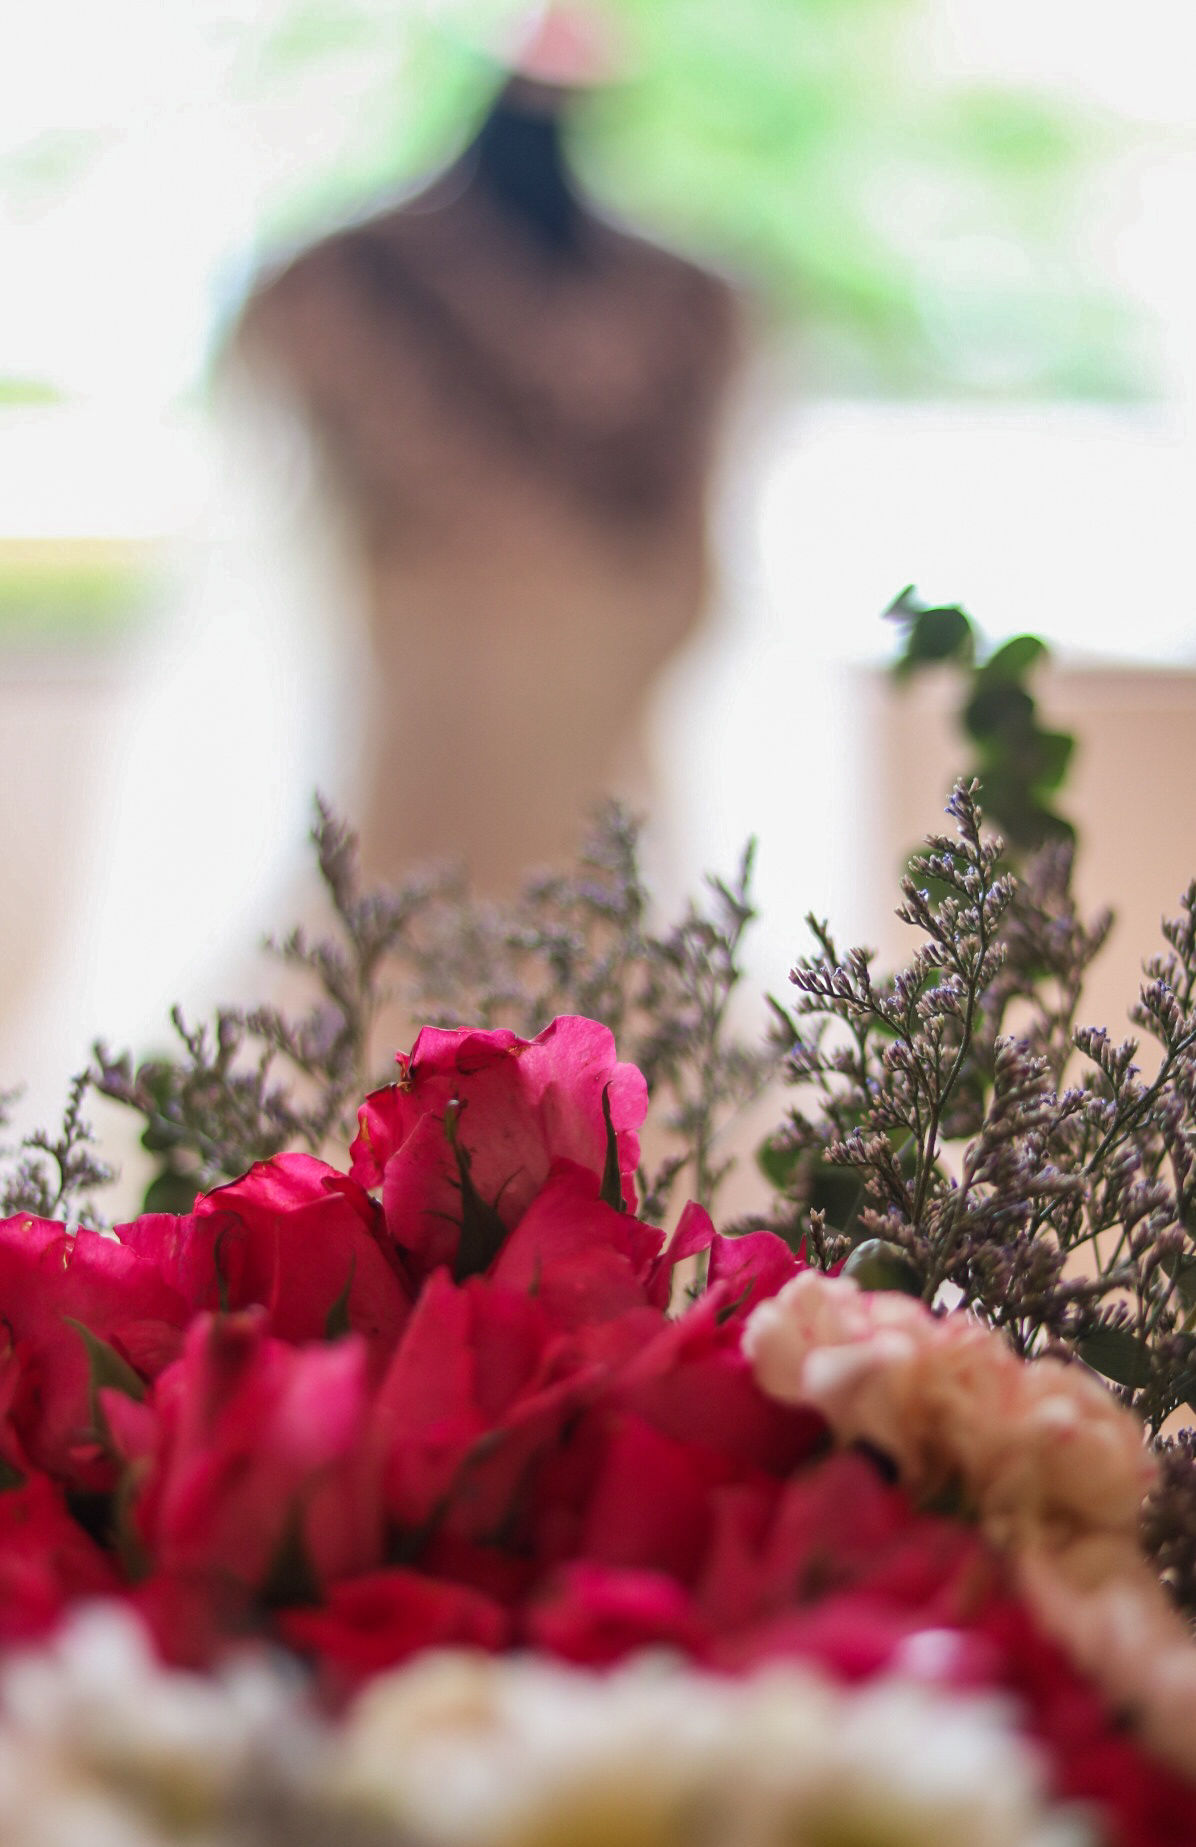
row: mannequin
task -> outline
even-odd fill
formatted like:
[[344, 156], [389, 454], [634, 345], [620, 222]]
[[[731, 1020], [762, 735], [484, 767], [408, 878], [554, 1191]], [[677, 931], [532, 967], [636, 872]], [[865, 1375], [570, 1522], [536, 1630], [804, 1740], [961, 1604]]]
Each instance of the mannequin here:
[[565, 129], [574, 89], [530, 59], [508, 77], [474, 140], [448, 170], [414, 198], [319, 241], [257, 287], [242, 318], [236, 344], [252, 375], [300, 411], [324, 481], [357, 554], [366, 605], [371, 678], [361, 842], [368, 873], [391, 880], [429, 858], [461, 857], [481, 892], [509, 893], [529, 868], [570, 856], [594, 801], [613, 792], [644, 799], [642, 732], [655, 678], [698, 623], [707, 589], [706, 493], [719, 413], [735, 351], [736, 301], [725, 282], [600, 218], [581, 197], [565, 160]]

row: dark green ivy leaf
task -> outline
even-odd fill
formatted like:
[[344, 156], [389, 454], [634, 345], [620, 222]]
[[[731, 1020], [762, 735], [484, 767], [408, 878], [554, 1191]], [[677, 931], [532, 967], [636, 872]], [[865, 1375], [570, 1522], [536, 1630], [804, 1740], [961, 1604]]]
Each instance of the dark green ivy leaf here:
[[1140, 1338], [1127, 1329], [1111, 1326], [1100, 1328], [1077, 1342], [1077, 1351], [1084, 1362], [1105, 1377], [1128, 1388], [1137, 1388], [1146, 1384], [1150, 1377], [1149, 1355]]
[[966, 706], [963, 714], [965, 727], [973, 739], [986, 740], [998, 734], [1009, 736], [1030, 735], [1036, 710], [1030, 694], [1017, 684], [1005, 681], [986, 683], [980, 675], [980, 685]]
[[1075, 746], [1075, 736], [1061, 732], [1039, 731], [1035, 737], [1035, 751], [1038, 761], [1035, 785], [1039, 791], [1055, 790], [1062, 784], [1068, 771]]
[[179, 1171], [165, 1165], [147, 1186], [142, 1203], [142, 1210], [147, 1213], [165, 1213], [185, 1215], [192, 1211], [197, 1195], [196, 1179], [192, 1174]]

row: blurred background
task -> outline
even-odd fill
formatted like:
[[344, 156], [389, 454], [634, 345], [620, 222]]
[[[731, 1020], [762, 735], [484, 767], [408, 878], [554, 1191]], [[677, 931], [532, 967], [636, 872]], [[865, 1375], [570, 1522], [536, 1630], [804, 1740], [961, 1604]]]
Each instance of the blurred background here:
[[[191, 1009], [261, 987], [247, 951], [305, 908], [304, 837], [317, 784], [351, 816], [386, 814], [379, 788], [413, 793], [375, 859], [389, 871], [434, 841], [496, 844], [492, 883], [561, 826], [519, 789], [575, 791], [563, 767], [571, 735], [613, 782], [650, 808], [652, 867], [666, 903], [760, 835], [758, 976], [779, 987], [810, 908], [891, 949], [890, 879], [963, 759], [942, 688], [896, 694], [881, 671], [895, 644], [878, 614], [904, 584], [965, 604], [991, 637], [1037, 631], [1057, 660], [1040, 693], [1048, 714], [1081, 735], [1072, 812], [1090, 846], [1082, 888], [1126, 913], [1106, 982], [1111, 1011], [1131, 997], [1134, 961], [1196, 861], [1196, 575], [1190, 534], [1196, 470], [1196, 131], [1190, 107], [1196, 24], [1187, 0], [1142, 0], [1133, 17], [1065, 0], [613, 0], [567, 22], [456, 0], [42, 0], [0, 69], [0, 843], [8, 896], [0, 922], [0, 1085], [26, 1083], [21, 1120], [49, 1117], [95, 1036], [148, 1048], [176, 998]], [[520, 312], [520, 257], [468, 226], [446, 244], [475, 168], [461, 161], [514, 66], [526, 85], [581, 88], [563, 121], [586, 224], [620, 227], [560, 315], [534, 258], [536, 320]], [[397, 211], [407, 302], [448, 301], [456, 348], [432, 364], [405, 322], [389, 346], [350, 310], [321, 322], [298, 284], [256, 344], [241, 317], [256, 280], [345, 226]], [[552, 481], [607, 442], [661, 484], [595, 533]], [[502, 461], [518, 421], [521, 442], [585, 426], [561, 468]], [[462, 405], [470, 377], [492, 408], [476, 442]], [[390, 363], [414, 376], [389, 413]], [[608, 492], [578, 465], [582, 500]]]

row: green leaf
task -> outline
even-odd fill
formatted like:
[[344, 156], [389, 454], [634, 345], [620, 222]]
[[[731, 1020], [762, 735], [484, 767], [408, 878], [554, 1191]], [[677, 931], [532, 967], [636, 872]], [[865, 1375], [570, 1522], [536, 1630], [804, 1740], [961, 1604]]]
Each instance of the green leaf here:
[[882, 613], [882, 619], [901, 621], [908, 621], [916, 617], [919, 611], [915, 584], [907, 584], [893, 599], [889, 605]]
[[1035, 708], [1033, 699], [1022, 687], [1008, 682], [986, 683], [982, 680], [978, 689], [966, 706], [963, 714], [966, 730], [976, 740], [986, 740], [999, 735], [1024, 734], [1032, 727]]
[[1110, 1326], [1101, 1328], [1077, 1342], [1077, 1350], [1084, 1362], [1108, 1379], [1130, 1388], [1139, 1388], [1149, 1381], [1151, 1369], [1148, 1350], [1138, 1336], [1123, 1328]]
[[143, 1401], [146, 1393], [145, 1384], [129, 1364], [111, 1345], [73, 1317], [65, 1316], [63, 1321], [79, 1335], [87, 1353], [89, 1369], [88, 1398], [92, 1429], [96, 1439], [107, 1449], [112, 1449], [111, 1435], [99, 1393], [105, 1389], [117, 1390], [137, 1402]]
[[919, 1297], [922, 1292], [922, 1280], [916, 1267], [906, 1251], [890, 1241], [872, 1237], [862, 1242], [852, 1251], [843, 1267], [843, 1274], [851, 1277], [859, 1287], [869, 1291], [893, 1291]]
[[216, 1275], [220, 1313], [227, 1314], [230, 1310], [230, 1293], [226, 1263], [226, 1244], [230, 1231], [230, 1226], [226, 1224], [217, 1235], [213, 1249], [213, 1265]]
[[723, 1304], [715, 1313], [715, 1321], [718, 1326], [723, 1326], [749, 1298], [755, 1285], [755, 1278], [750, 1278], [743, 1288], [732, 1301]]
[[600, 1195], [602, 1201], [621, 1213], [624, 1209], [624, 1203], [616, 1133], [613, 1127], [609, 1101], [609, 1084], [603, 1087], [601, 1103], [606, 1137], [605, 1156]]
[[114, 1389], [139, 1402], [144, 1401], [146, 1390], [144, 1382], [129, 1364], [109, 1343], [93, 1333], [85, 1324], [67, 1315], [64, 1320], [81, 1338], [87, 1353], [90, 1371], [89, 1386], [93, 1399], [98, 1404], [96, 1394], [102, 1389]]
[[149, 1184], [143, 1197], [142, 1210], [147, 1213], [163, 1213], [186, 1215], [193, 1209], [198, 1192], [195, 1176], [164, 1167]]
[[350, 1296], [354, 1280], [356, 1264], [356, 1254], [351, 1252], [349, 1271], [344, 1287], [330, 1307], [325, 1318], [324, 1337], [327, 1342], [334, 1342], [348, 1335], [351, 1331], [349, 1312]]
[[506, 1238], [507, 1230], [494, 1205], [481, 1197], [472, 1181], [470, 1156], [459, 1140], [459, 1123], [462, 1105], [454, 1099], [446, 1108], [444, 1120], [446, 1135], [456, 1163], [460, 1188], [462, 1209], [461, 1232], [453, 1271], [454, 1281], [460, 1282], [487, 1269], [497, 1255]]
[[1196, 1257], [1176, 1252], [1161, 1258], [1161, 1266], [1175, 1281], [1177, 1290], [1186, 1308], [1196, 1305]]
[[908, 673], [918, 666], [950, 660], [970, 661], [974, 651], [974, 635], [970, 620], [960, 608], [943, 606], [922, 610], [914, 619], [907, 636], [904, 653], [897, 665], [898, 673]]
[[1023, 634], [1012, 638], [996, 650], [983, 664], [979, 670], [979, 677], [986, 681], [1012, 683], [1021, 680], [1033, 667], [1046, 658], [1049, 652], [1045, 643], [1038, 636]]
[[762, 1143], [756, 1153], [757, 1166], [763, 1175], [776, 1190], [785, 1191], [791, 1186], [798, 1173], [802, 1157], [802, 1149], [786, 1145], [779, 1138], [769, 1138]]
[[148, 1457], [126, 1464], [120, 1475], [110, 1508], [111, 1519], [110, 1538], [130, 1584], [137, 1584], [149, 1575], [152, 1567], [150, 1558], [139, 1532], [136, 1519], [137, 1498], [150, 1468]]
[[857, 1169], [821, 1161], [811, 1172], [807, 1203], [810, 1209], [822, 1212], [831, 1228], [842, 1233], [851, 1233], [865, 1195], [863, 1182]]
[[1051, 791], [1057, 789], [1064, 781], [1075, 747], [1075, 737], [1067, 733], [1043, 731], [1036, 734], [1034, 742], [1037, 767], [1034, 779], [1035, 787], [1038, 791]]
[[276, 1551], [267, 1571], [261, 1594], [264, 1603], [271, 1608], [313, 1605], [320, 1601], [321, 1587], [306, 1540], [302, 1506], [293, 1502], [287, 1512], [284, 1528]]
[[141, 1147], [147, 1152], [153, 1154], [167, 1153], [177, 1148], [181, 1139], [177, 1131], [169, 1125], [157, 1119], [153, 1119], [147, 1125], [140, 1138]]

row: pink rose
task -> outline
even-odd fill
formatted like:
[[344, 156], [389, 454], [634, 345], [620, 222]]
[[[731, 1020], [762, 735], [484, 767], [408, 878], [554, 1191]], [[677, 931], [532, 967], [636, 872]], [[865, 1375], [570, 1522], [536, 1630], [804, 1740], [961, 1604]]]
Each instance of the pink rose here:
[[576, 1163], [618, 1193], [629, 1212], [636, 1207], [634, 1176], [639, 1156], [638, 1130], [647, 1109], [646, 1084], [635, 1067], [617, 1062], [612, 1034], [598, 1022], [563, 1016], [531, 1042], [505, 1030], [483, 1032], [422, 1030], [397, 1083], [369, 1097], [359, 1112], [360, 1132], [352, 1147], [352, 1177], [368, 1188], [382, 1183], [387, 1228], [417, 1276], [447, 1263], [459, 1278], [487, 1267], [559, 1159]]

